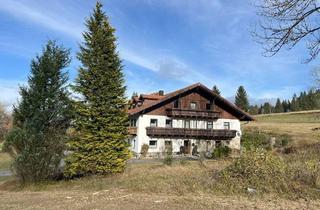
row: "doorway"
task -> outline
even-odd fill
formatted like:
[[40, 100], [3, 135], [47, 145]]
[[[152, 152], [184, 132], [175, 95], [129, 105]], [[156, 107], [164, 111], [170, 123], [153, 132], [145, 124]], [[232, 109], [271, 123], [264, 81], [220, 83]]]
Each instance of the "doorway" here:
[[190, 149], [191, 147], [190, 140], [184, 140], [184, 154], [190, 154]]

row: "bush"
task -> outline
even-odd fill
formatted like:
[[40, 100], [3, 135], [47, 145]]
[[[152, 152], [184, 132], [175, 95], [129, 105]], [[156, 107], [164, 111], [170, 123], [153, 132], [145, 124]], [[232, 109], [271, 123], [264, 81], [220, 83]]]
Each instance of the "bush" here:
[[227, 146], [222, 146], [215, 148], [212, 153], [212, 158], [219, 158], [228, 157], [230, 155], [231, 151], [231, 149]]
[[241, 139], [241, 146], [247, 150], [250, 150], [258, 148], [266, 149], [267, 150], [271, 150], [270, 139], [273, 137], [275, 137], [274, 147], [281, 148], [282, 148], [288, 145], [290, 138], [291, 137], [285, 134], [283, 135], [277, 135], [265, 133], [258, 131], [248, 131], [243, 134], [243, 135]]
[[141, 155], [144, 157], [146, 157], [148, 152], [149, 146], [148, 144], [143, 144], [141, 150]]
[[290, 177], [290, 174], [286, 173], [288, 172], [286, 164], [278, 157], [265, 150], [258, 149], [256, 150], [250, 150], [245, 152], [240, 158], [235, 161], [231, 165], [220, 172], [219, 176], [221, 179], [224, 186], [228, 186], [228, 190], [240, 192], [249, 187], [253, 188], [260, 192], [278, 192], [280, 193], [288, 191], [288, 185]]
[[270, 136], [264, 133], [261, 133], [257, 131], [252, 131], [254, 132], [246, 132], [242, 135], [241, 142], [242, 147], [246, 149], [247, 150], [251, 150], [257, 148], [263, 148], [269, 150], [270, 148]]
[[163, 158], [163, 162], [166, 166], [167, 165], [171, 166], [173, 161], [173, 156], [171, 155], [165, 155], [164, 160]]
[[290, 137], [287, 135], [280, 135], [282, 136], [277, 136], [276, 139], [274, 147], [275, 145], [275, 147], [279, 147], [279, 148], [287, 146], [289, 142]]

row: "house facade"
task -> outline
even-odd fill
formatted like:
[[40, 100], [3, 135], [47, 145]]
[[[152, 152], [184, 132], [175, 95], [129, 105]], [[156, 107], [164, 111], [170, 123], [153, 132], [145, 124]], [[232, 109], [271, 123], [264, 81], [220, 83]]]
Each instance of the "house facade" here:
[[169, 149], [174, 153], [192, 154], [193, 150], [196, 146], [198, 152], [211, 153], [215, 147], [222, 145], [228, 146], [234, 151], [240, 151], [240, 141], [242, 133], [240, 121], [252, 121], [253, 119], [250, 115], [240, 109], [222, 97], [216, 94], [202, 84], [198, 83], [167, 94], [162, 91], [150, 94], [142, 94], [133, 98], [129, 110], [130, 127], [129, 127], [131, 150], [137, 154], [141, 154], [141, 150], [143, 143], [149, 145], [148, 153], [151, 155], [160, 155]]

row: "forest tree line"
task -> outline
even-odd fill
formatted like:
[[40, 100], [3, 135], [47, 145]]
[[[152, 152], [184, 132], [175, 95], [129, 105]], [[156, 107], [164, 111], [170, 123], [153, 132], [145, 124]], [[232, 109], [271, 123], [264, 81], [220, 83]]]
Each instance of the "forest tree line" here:
[[[303, 91], [298, 95], [294, 94], [292, 98], [287, 100], [282, 100], [279, 98], [277, 98], [275, 106], [269, 102], [259, 105], [250, 105], [247, 93], [243, 86], [240, 86], [237, 91], [235, 98], [235, 105], [247, 112], [253, 115], [262, 114], [279, 113], [299, 111], [315, 110], [320, 109], [320, 89], [312, 89], [308, 91]], [[213, 91], [220, 94], [220, 92], [215, 85]]]

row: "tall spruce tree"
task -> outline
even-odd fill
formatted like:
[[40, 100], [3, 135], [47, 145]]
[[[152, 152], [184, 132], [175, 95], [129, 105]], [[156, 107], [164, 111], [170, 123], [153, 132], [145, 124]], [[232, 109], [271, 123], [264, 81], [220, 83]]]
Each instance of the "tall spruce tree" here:
[[20, 87], [20, 91], [21, 99], [18, 105], [13, 109], [13, 128], [7, 136], [4, 146], [4, 150], [10, 153], [14, 160], [13, 167], [18, 177], [23, 182], [32, 182], [44, 180], [56, 177], [62, 172], [59, 166], [63, 157], [66, 141], [66, 134], [69, 127], [71, 116], [71, 105], [66, 83], [68, 79], [67, 73], [62, 70], [70, 64], [69, 51], [50, 40], [43, 49], [42, 54], [33, 59], [31, 63], [31, 74], [28, 79], [28, 86]]
[[235, 102], [236, 106], [237, 106], [247, 112], [249, 109], [249, 104], [248, 97], [246, 91], [243, 86], [240, 86], [237, 91], [235, 98]]
[[221, 95], [221, 93], [217, 86], [215, 84], [212, 89], [212, 91], [218, 95]]
[[67, 165], [65, 173], [68, 176], [78, 176], [94, 174], [105, 174], [121, 172], [123, 171], [130, 154], [126, 140], [127, 136], [127, 131], [128, 117], [125, 109], [126, 105], [124, 78], [121, 61], [117, 52], [116, 45], [116, 38], [114, 34], [115, 30], [109, 23], [108, 18], [102, 10], [102, 4], [98, 2], [91, 16], [87, 19], [86, 23], [87, 31], [83, 32], [84, 41], [80, 48], [78, 55], [81, 65], [74, 89], [81, 97], [75, 103], [75, 109], [76, 113], [74, 123], [75, 135], [72, 141], [69, 142], [69, 148], [72, 152], [66, 161]]
[[284, 109], [282, 104], [279, 98], [278, 98], [276, 102], [276, 104], [273, 112], [276, 113], [280, 113], [284, 112]]

